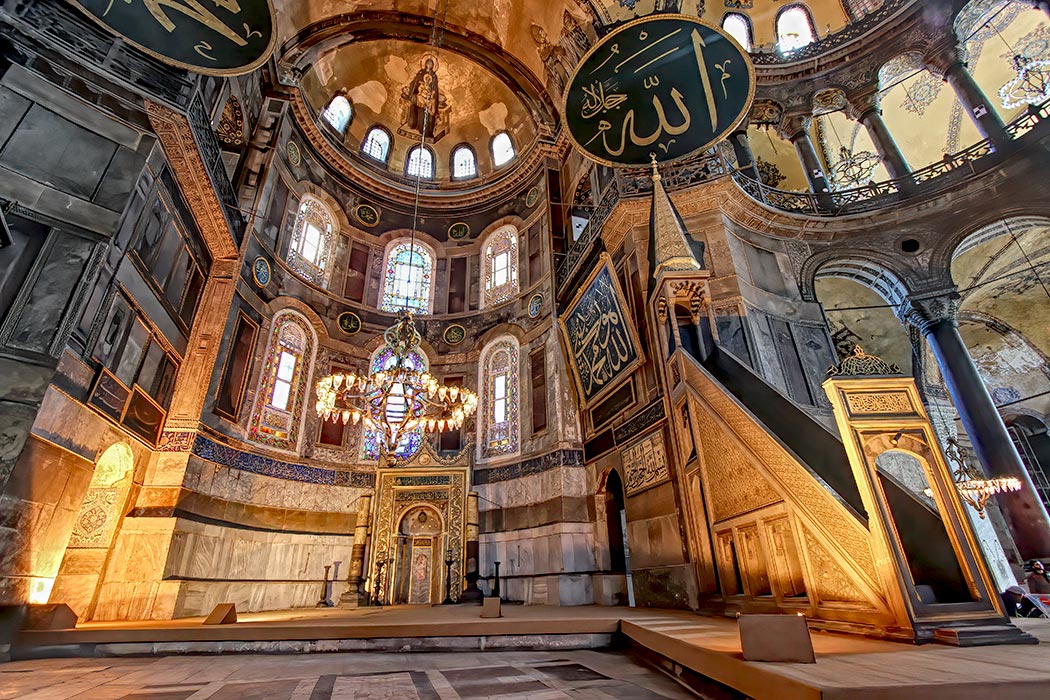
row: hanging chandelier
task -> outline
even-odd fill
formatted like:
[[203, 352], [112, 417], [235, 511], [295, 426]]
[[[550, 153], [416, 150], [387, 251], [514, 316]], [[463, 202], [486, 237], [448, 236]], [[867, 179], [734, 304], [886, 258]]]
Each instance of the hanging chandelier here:
[[462, 387], [444, 385], [427, 371], [416, 369], [412, 358], [418, 355], [421, 338], [409, 313], [405, 313], [384, 333], [385, 349], [390, 351], [388, 367], [367, 375], [351, 373], [336, 373], [323, 378], [317, 383], [315, 411], [322, 420], [363, 425], [377, 433], [381, 457], [392, 463], [401, 444], [413, 430], [420, 429], [426, 432], [441, 432], [461, 428], [465, 420], [475, 413], [478, 400], [475, 393]]
[[956, 466], [952, 473], [957, 488], [963, 500], [977, 512], [981, 519], [986, 518], [985, 509], [988, 501], [994, 496], [1001, 493], [1021, 491], [1023, 484], [1015, 477], [984, 478], [969, 461], [967, 452], [955, 438], [949, 438], [946, 455]]
[[840, 159], [834, 165], [829, 174], [837, 190], [843, 190], [862, 186], [871, 181], [875, 170], [882, 162], [881, 157], [872, 152], [866, 151], [852, 152], [850, 148], [843, 145], [840, 149]]
[[1040, 58], [1034, 58], [1022, 55], [1017, 55], [1012, 59], [1017, 75], [1000, 88], [999, 93], [1004, 108], [1012, 109], [1026, 105], [1040, 105], [1050, 99], [1050, 59]]

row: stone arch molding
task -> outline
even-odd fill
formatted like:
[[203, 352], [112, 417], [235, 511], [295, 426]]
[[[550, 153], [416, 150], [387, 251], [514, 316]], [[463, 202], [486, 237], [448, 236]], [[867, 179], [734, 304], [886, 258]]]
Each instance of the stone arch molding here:
[[873, 290], [895, 309], [901, 306], [911, 292], [910, 288], [890, 266], [874, 258], [852, 257], [836, 257], [831, 253], [815, 255], [804, 263], [801, 276], [802, 286], [801, 293], [804, 300], [812, 302], [818, 302], [815, 291], [815, 282], [817, 278], [831, 277], [856, 281]]

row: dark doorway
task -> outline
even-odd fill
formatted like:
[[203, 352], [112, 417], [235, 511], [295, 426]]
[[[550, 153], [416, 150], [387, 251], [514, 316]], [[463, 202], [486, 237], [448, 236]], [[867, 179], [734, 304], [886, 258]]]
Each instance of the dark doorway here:
[[624, 526], [625, 518], [625, 503], [623, 487], [620, 477], [616, 471], [611, 471], [607, 479], [605, 496], [606, 518], [610, 555], [610, 570], [614, 573], [626, 573], [626, 552]]

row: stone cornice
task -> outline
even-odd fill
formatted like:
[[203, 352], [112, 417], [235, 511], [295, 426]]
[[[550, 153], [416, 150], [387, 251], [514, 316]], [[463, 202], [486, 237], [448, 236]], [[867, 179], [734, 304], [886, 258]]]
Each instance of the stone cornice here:
[[167, 160], [214, 260], [237, 258], [238, 251], [216, 192], [201, 156], [188, 121], [184, 116], [161, 104], [147, 100], [146, 105], [147, 114], [161, 144]]

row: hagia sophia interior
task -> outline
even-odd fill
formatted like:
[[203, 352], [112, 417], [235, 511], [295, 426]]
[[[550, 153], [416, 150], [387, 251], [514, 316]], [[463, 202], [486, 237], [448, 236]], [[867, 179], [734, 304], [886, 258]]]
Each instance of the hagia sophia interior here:
[[[1045, 692], [1050, 679], [1038, 642], [1050, 643], [1050, 581], [1039, 566], [1050, 552], [1050, 6], [1033, 0], [144, 0], [5, 0], [0, 10], [0, 652], [0, 698], [206, 699], [943, 697], [921, 684], [956, 680], [1012, 698], [1007, 665]], [[909, 678], [914, 694], [790, 694], [785, 688], [832, 681], [750, 658], [744, 625], [789, 622], [817, 647], [815, 668]], [[735, 51], [706, 73], [696, 29], [691, 34], [701, 74], [654, 98], [610, 94], [630, 80], [628, 47], [659, 19], [704, 31], [706, 51]], [[351, 660], [298, 681], [193, 680], [193, 664], [233, 663], [214, 654], [281, 653], [280, 665], [326, 649]], [[87, 687], [107, 655], [163, 685]], [[600, 99], [578, 87], [623, 56]], [[353, 685], [354, 650], [387, 674]], [[657, 106], [661, 125], [650, 139], [636, 136], [641, 110]], [[442, 645], [473, 650], [471, 664], [441, 666]], [[745, 107], [716, 129], [716, 107], [737, 99]], [[573, 681], [548, 669], [568, 658], [585, 670]], [[382, 656], [418, 644], [437, 655]], [[711, 124], [684, 109], [707, 99]], [[728, 635], [725, 649], [704, 641], [704, 630]], [[258, 43], [255, 60], [223, 65]], [[200, 625], [218, 609], [230, 624]]]

